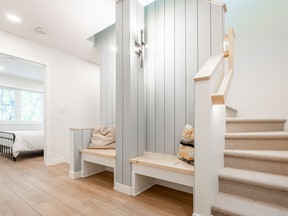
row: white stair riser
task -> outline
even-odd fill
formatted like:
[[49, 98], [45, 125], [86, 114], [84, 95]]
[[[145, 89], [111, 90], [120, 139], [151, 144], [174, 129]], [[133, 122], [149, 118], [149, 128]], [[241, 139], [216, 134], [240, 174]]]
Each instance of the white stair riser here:
[[280, 122], [227, 122], [226, 125], [226, 131], [227, 133], [231, 133], [240, 132], [238, 133], [245, 132], [256, 132], [275, 131], [283, 131], [284, 129], [284, 124]]
[[276, 139], [242, 139], [236, 138], [238, 139], [228, 138], [229, 139], [226, 138], [225, 144], [225, 148], [228, 149], [233, 150], [231, 149], [238, 150], [288, 150], [288, 139], [274, 138]]
[[244, 158], [232, 156], [225, 156], [224, 161], [224, 166], [239, 169], [249, 170], [253, 171], [264, 172], [273, 174], [282, 175], [288, 176], [288, 162], [276, 161], [267, 160], [261, 159], [248, 158]]
[[231, 180], [223, 179], [222, 180], [220, 176], [219, 181], [219, 188], [220, 192], [226, 193], [250, 199], [283, 207], [288, 208], [288, 192], [283, 190], [271, 189], [271, 188], [254, 185], [249, 184], [244, 182], [238, 182]]

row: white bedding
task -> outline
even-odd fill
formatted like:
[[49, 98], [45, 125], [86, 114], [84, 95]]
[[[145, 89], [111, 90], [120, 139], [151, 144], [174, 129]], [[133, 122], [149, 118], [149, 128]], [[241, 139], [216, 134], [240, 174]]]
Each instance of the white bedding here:
[[13, 156], [16, 157], [18, 156], [20, 152], [30, 151], [43, 150], [44, 148], [44, 132], [42, 131], [14, 131], [10, 133], [14, 133], [16, 138], [15, 139], [14, 145], [13, 148]]

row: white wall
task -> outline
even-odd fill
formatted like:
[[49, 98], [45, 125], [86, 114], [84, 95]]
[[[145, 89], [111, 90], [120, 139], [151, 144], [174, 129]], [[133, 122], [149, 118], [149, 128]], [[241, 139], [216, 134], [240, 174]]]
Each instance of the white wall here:
[[[51, 102], [46, 106], [50, 107], [51, 113], [50, 119], [45, 120], [50, 123], [51, 128], [45, 132], [52, 134], [48, 144], [50, 147], [46, 162], [49, 164], [64, 162], [69, 162], [69, 128], [74, 127], [90, 127], [100, 123], [100, 75], [99, 66], [94, 64], [51, 48], [46, 47], [16, 36], [0, 31], [0, 42], [1, 40], [0, 52], [41, 63], [47, 65], [47, 69], [46, 80], [47, 78], [46, 89], [51, 89], [51, 94], [47, 93]], [[61, 113], [61, 111], [66, 110], [66, 113]]]
[[227, 26], [233, 26], [235, 30], [236, 36], [235, 63], [235, 75], [228, 98], [228, 104], [237, 109], [239, 117], [272, 118], [283, 118], [288, 119], [288, 102], [287, 98], [288, 86], [288, 63], [287, 59], [288, 41], [288, 30], [287, 26], [288, 14], [288, 1], [284, 0], [278, 0], [274, 1], [268, 0], [223, 0], [227, 5], [228, 11], [226, 18]]
[[26, 90], [36, 91], [43, 92], [44, 88], [44, 83], [39, 81], [35, 81], [27, 79], [13, 77], [5, 75], [0, 75], [0, 86], [7, 87], [18, 88]]

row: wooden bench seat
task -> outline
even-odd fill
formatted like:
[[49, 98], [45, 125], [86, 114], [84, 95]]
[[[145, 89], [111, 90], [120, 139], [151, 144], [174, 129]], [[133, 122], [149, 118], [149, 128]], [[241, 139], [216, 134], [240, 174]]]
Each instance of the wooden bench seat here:
[[116, 154], [116, 150], [114, 149], [82, 149], [80, 150], [81, 156], [81, 161], [82, 173], [81, 177], [85, 177], [99, 173], [104, 171], [107, 170], [107, 167], [115, 169]]
[[193, 188], [194, 184], [194, 167], [180, 160], [174, 155], [170, 155], [147, 152], [145, 152], [143, 156], [138, 157], [130, 159], [130, 161], [132, 164], [132, 195], [136, 196], [137, 195], [152, 186], [157, 183], [157, 179], [166, 181]]

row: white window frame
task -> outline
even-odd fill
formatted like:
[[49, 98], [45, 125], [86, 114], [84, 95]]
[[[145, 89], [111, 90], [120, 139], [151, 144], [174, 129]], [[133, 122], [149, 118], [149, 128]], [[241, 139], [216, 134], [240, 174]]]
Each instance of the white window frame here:
[[[0, 88], [6, 89], [10, 89], [14, 91], [15, 107], [15, 120], [0, 120], [1, 124], [9, 124], [13, 125], [20, 124], [18, 125], [25, 124], [43, 124], [44, 122], [44, 93], [41, 91], [36, 91], [24, 89], [10, 87], [4, 86], [0, 86]], [[42, 94], [42, 101], [41, 118], [43, 120], [21, 120], [22, 116], [21, 115], [21, 94], [22, 90], [24, 92], [32, 92]]]

